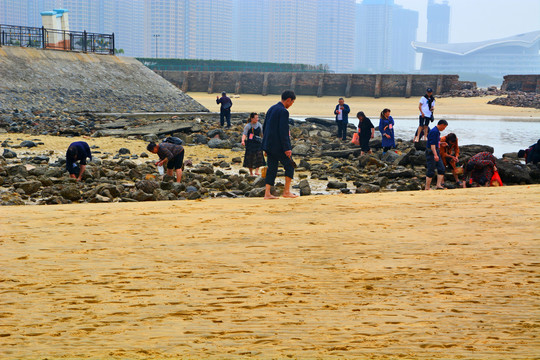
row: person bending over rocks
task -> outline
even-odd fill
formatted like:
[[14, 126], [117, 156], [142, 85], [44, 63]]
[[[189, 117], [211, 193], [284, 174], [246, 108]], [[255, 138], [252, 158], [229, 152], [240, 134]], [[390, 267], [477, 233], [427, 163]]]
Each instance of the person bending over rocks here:
[[475, 182], [482, 186], [490, 186], [491, 180], [493, 176], [495, 171], [497, 171], [496, 162], [496, 158], [489, 152], [480, 152], [470, 158], [467, 164], [465, 173], [469, 180], [468, 185], [472, 187], [472, 182]]
[[[92, 160], [91, 150], [87, 143], [82, 141], [78, 141], [70, 144], [67, 150], [66, 155], [66, 168], [69, 173], [71, 178], [75, 178], [78, 182], [81, 180], [86, 168], [87, 163], [86, 160], [88, 158]], [[79, 166], [77, 163], [78, 160]]]
[[167, 175], [173, 177], [173, 169], [176, 173], [176, 182], [181, 183], [184, 154], [184, 150], [183, 146], [175, 144], [164, 142], [160, 143], [159, 145], [153, 142], [150, 142], [147, 147], [147, 150], [158, 155], [160, 160], [156, 164], [156, 166], [163, 166], [164, 163], [167, 163]]
[[537, 165], [540, 161], [540, 138], [537, 143], [532, 145], [528, 148], [524, 150], [519, 150], [518, 154], [518, 158], [524, 158], [526, 162], [526, 164], [533, 163], [531, 164]]
[[[446, 167], [450, 166], [452, 168], [452, 172], [454, 176], [455, 182], [459, 185], [461, 185], [458, 175], [458, 170], [456, 166], [459, 160], [459, 149], [457, 136], [453, 133], [449, 133], [447, 136], [441, 137], [440, 142], [440, 151], [441, 157], [445, 166]], [[462, 170], [462, 168], [459, 169]]]

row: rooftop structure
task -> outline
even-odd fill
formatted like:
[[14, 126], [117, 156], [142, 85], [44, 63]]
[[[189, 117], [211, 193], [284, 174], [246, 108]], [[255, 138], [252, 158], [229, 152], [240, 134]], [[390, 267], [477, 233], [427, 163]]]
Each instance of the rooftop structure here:
[[442, 44], [419, 42], [412, 42], [412, 47], [419, 53], [423, 53], [421, 70], [434, 73], [480, 73], [498, 76], [509, 74], [515, 74], [540, 73], [540, 30], [504, 38], [478, 42], [464, 43]]

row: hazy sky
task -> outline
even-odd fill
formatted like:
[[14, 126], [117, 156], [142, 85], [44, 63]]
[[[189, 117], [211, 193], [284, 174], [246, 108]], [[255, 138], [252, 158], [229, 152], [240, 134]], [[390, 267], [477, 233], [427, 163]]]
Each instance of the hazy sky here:
[[[540, 0], [448, 0], [451, 9], [450, 18], [450, 42], [474, 42], [506, 37], [527, 32], [540, 30]], [[395, 3], [409, 9], [419, 11], [419, 22], [418, 41], [426, 41], [427, 21], [426, 17], [428, 0], [395, 0]]]

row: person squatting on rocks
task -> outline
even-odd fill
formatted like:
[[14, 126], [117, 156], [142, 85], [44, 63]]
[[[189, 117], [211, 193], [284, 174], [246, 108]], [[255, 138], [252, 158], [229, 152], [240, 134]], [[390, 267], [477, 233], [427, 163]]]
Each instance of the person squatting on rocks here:
[[359, 141], [361, 149], [361, 156], [367, 153], [372, 154], [369, 144], [370, 139], [374, 139], [374, 126], [370, 119], [365, 116], [364, 112], [361, 111], [357, 113], [357, 117], [359, 121], [358, 125], [358, 129]]
[[173, 177], [173, 169], [176, 173], [176, 182], [181, 183], [184, 154], [184, 150], [183, 146], [166, 142], [159, 143], [159, 145], [153, 142], [150, 142], [147, 147], [147, 150], [153, 153], [158, 155], [160, 160], [156, 164], [156, 166], [162, 166], [166, 161], [167, 165], [167, 175]]
[[524, 150], [519, 150], [518, 154], [518, 158], [524, 158], [526, 163], [527, 164], [531, 163], [535, 165], [537, 165], [540, 161], [540, 139], [539, 139], [536, 144], [531, 145], [530, 147]]
[[379, 130], [382, 136], [382, 140], [383, 154], [392, 148], [395, 148], [394, 131], [394, 121], [391, 115], [390, 117], [391, 110], [389, 109], [383, 109], [380, 115]]
[[420, 112], [419, 119], [419, 126], [415, 135], [414, 142], [418, 142], [422, 136], [422, 135], [427, 138], [428, 135], [429, 123], [434, 121], [434, 117], [433, 113], [434, 109], [435, 99], [433, 96], [433, 90], [427, 87], [425, 95], [421, 97], [418, 108]]
[[[455, 181], [459, 186], [461, 183], [459, 180], [458, 173], [457, 164], [459, 160], [459, 151], [458, 140], [457, 136], [453, 133], [449, 133], [448, 135], [441, 137], [440, 142], [440, 154], [442, 159], [445, 166], [446, 167], [450, 166], [452, 168], [452, 172], [454, 176]], [[462, 170], [462, 168], [459, 169]]]
[[271, 194], [271, 188], [274, 186], [278, 168], [278, 162], [281, 162], [285, 170], [285, 186], [283, 196], [291, 198], [298, 197], [291, 192], [291, 184], [294, 173], [294, 163], [292, 159], [292, 149], [290, 140], [289, 123], [289, 113], [287, 109], [292, 106], [296, 98], [295, 92], [286, 89], [281, 96], [281, 101], [268, 109], [263, 127], [264, 138], [263, 136], [262, 148], [266, 153], [268, 166], [265, 181], [266, 186], [264, 199], [276, 199], [277, 197]]
[[231, 114], [232, 100], [228, 97], [226, 96], [226, 92], [223, 91], [221, 94], [221, 98], [217, 95], [216, 102], [217, 104], [221, 104], [220, 109], [220, 124], [223, 128], [226, 118], [227, 124], [227, 128], [231, 128]]
[[493, 177], [495, 171], [497, 171], [496, 163], [496, 159], [491, 152], [480, 152], [470, 158], [466, 166], [465, 173], [469, 181], [463, 184], [466, 186], [472, 186], [472, 183], [475, 182], [482, 186], [490, 186], [491, 180]]
[[255, 168], [255, 175], [259, 175], [259, 167], [267, 165], [266, 163], [262, 149], [263, 129], [261, 124], [258, 120], [258, 114], [254, 112], [250, 114], [249, 122], [245, 125], [242, 137], [242, 145], [246, 147], [243, 166], [249, 168], [250, 175], [253, 175], [253, 171]]
[[338, 131], [337, 136], [339, 139], [346, 140], [347, 132], [348, 119], [348, 115], [350, 111], [350, 107], [344, 103], [344, 98], [339, 98], [338, 103], [336, 106], [334, 113], [336, 115], [335, 119], [338, 127]]
[[[71, 178], [75, 178], [78, 182], [81, 180], [86, 168], [87, 163], [86, 158], [92, 159], [91, 151], [89, 146], [86, 142], [78, 141], [70, 144], [67, 150], [66, 155], [66, 168], [69, 173]], [[79, 165], [77, 165], [77, 161], [79, 161]]]
[[426, 161], [427, 165], [425, 190], [431, 190], [431, 185], [432, 179], [435, 174], [435, 168], [437, 171], [437, 180], [436, 189], [444, 189], [442, 184], [444, 179], [445, 167], [440, 154], [440, 132], [444, 130], [448, 125], [447, 120], [440, 120], [435, 127], [428, 132], [426, 148]]

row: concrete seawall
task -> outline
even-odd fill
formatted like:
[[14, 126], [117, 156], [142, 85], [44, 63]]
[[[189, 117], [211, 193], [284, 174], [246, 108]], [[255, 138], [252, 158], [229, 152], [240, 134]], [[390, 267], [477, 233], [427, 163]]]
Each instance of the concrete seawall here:
[[0, 47], [0, 110], [33, 110], [44, 110], [48, 109], [71, 112], [131, 112], [136, 111], [199, 112], [208, 110], [200, 104], [133, 58], [37, 49], [14, 47]]
[[517, 91], [530, 92], [540, 94], [540, 73], [535, 75], [508, 75], [504, 76], [504, 80], [501, 89], [507, 91]]
[[459, 75], [420, 75], [412, 74], [406, 75], [346, 74], [298, 73], [267, 73], [245, 72], [212, 72], [190, 71], [171, 71], [155, 70], [155, 72], [185, 92], [206, 92], [211, 93], [224, 91], [239, 94], [279, 94], [286, 89], [292, 89], [299, 95], [312, 95], [321, 96], [328, 95], [349, 97], [353, 96], [382, 97], [401, 97], [420, 96], [424, 94], [427, 87], [433, 87], [435, 94], [461, 89], [465, 86], [470, 86], [470, 82], [459, 82]]

